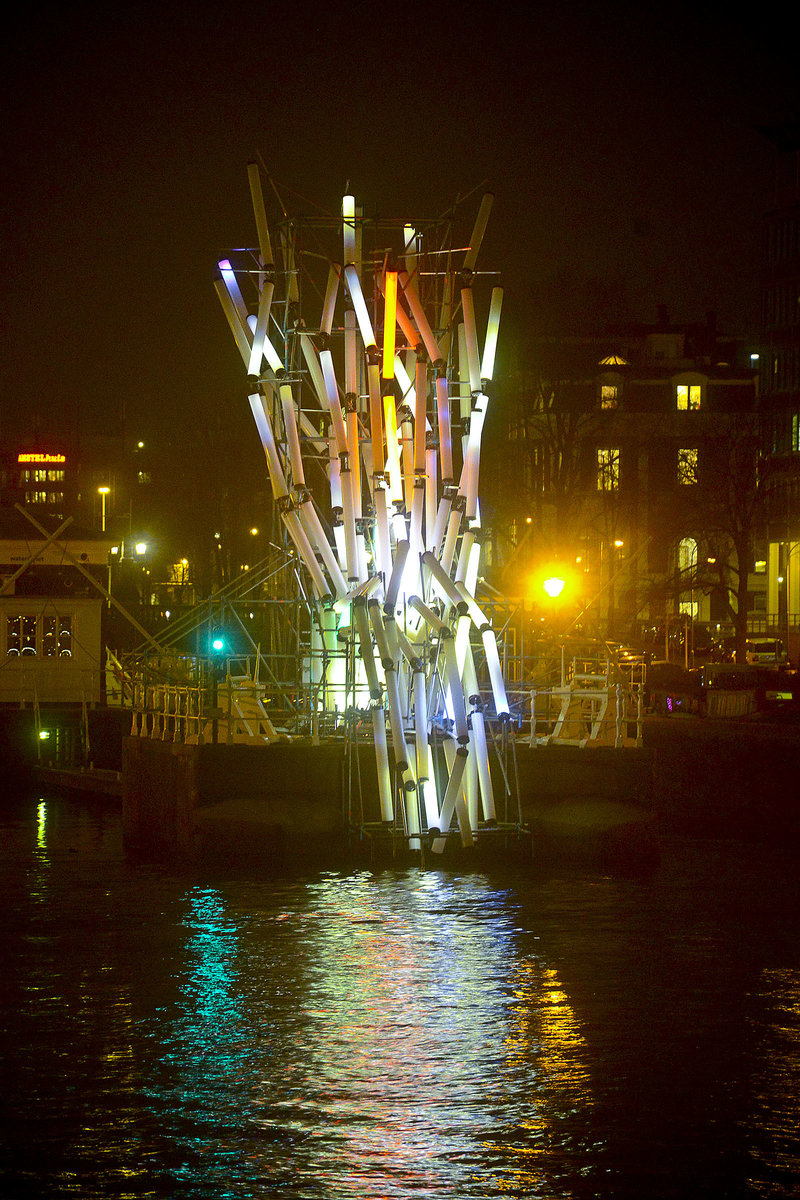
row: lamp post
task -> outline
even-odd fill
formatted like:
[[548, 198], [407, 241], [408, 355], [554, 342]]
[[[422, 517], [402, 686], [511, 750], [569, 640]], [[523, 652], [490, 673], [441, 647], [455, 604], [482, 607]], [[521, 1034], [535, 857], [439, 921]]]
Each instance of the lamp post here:
[[97, 489], [101, 499], [101, 531], [106, 532], [106, 496], [110, 493], [110, 488], [107, 486], [101, 486]]

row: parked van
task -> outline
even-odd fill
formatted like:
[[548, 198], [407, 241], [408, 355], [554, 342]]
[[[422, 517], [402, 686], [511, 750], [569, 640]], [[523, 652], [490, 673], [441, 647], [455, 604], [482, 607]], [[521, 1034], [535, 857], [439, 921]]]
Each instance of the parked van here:
[[748, 638], [746, 644], [746, 660], [748, 664], [770, 666], [786, 666], [788, 658], [781, 639], [765, 637], [766, 638]]

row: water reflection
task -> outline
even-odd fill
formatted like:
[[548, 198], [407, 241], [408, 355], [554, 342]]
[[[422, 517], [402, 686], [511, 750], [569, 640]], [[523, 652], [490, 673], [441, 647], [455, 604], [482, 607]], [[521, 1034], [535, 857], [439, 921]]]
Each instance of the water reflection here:
[[50, 1195], [94, 1200], [299, 1197], [564, 1197], [780, 1196], [791, 1194], [800, 1168], [795, 1129], [800, 1077], [800, 967], [796, 939], [797, 898], [792, 867], [723, 849], [682, 853], [650, 882], [621, 882], [580, 872], [545, 878], [523, 872], [489, 876], [417, 871], [203, 881], [124, 863], [117, 822], [89, 809], [41, 798], [0, 823], [0, 876], [4, 881], [2, 1051], [13, 1089], [0, 1090], [0, 1191], [11, 1196]]

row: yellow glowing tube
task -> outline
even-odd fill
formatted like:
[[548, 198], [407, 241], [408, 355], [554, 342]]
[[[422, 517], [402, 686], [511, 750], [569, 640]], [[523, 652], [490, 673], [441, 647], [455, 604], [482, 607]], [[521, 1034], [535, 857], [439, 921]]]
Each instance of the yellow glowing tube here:
[[278, 453], [271, 423], [260, 394], [254, 393], [248, 397], [249, 402], [265, 455], [274, 499], [279, 500], [289, 495], [289, 491]]
[[292, 389], [289, 384], [281, 384], [279, 388], [289, 457], [292, 469], [293, 482], [295, 487], [301, 487], [305, 485], [303, 464], [295, 411]]
[[410, 309], [412, 316], [432, 363], [438, 363], [441, 359], [441, 353], [414, 285], [406, 271], [401, 271], [398, 276], [398, 280]]
[[346, 266], [356, 262], [356, 231], [355, 208], [355, 197], [351, 195], [345, 195], [342, 199], [343, 239], [344, 261]]
[[470, 248], [465, 256], [464, 265], [464, 270], [470, 272], [474, 271], [478, 255], [485, 233], [491, 211], [494, 197], [492, 193], [485, 193], [482, 199], [470, 239]]
[[468, 419], [471, 411], [471, 394], [466, 334], [464, 324], [460, 323], [457, 330], [458, 350], [458, 380], [459, 412], [462, 420]]
[[365, 349], [369, 349], [376, 346], [376, 340], [364, 298], [359, 277], [355, 267], [351, 264], [345, 266], [345, 277], [358, 324], [360, 329]]
[[378, 777], [378, 782], [381, 816], [382, 822], [389, 823], [393, 822], [393, 809], [391, 780], [386, 733], [386, 719], [384, 707], [374, 707], [372, 711], [373, 737], [375, 748]]
[[380, 389], [380, 375], [378, 365], [369, 362], [367, 370], [369, 401], [371, 454], [373, 476], [383, 473], [385, 464], [384, 453], [383, 404]]
[[268, 227], [258, 164], [253, 161], [247, 165], [248, 177], [255, 219], [260, 252], [263, 265], [268, 268], [274, 264], [274, 257]]
[[496, 287], [492, 290], [484, 349], [480, 371], [481, 379], [488, 381], [493, 378], [495, 359], [503, 297], [503, 288]]
[[390, 480], [390, 499], [402, 502], [403, 493], [402, 488], [402, 476], [397, 431], [395, 401], [392, 395], [385, 395], [383, 399], [383, 405], [386, 435], [386, 450], [387, 460], [386, 464]]
[[397, 291], [397, 270], [387, 270], [385, 274], [384, 289], [383, 365], [382, 370], [383, 378], [387, 380], [394, 378], [394, 367], [396, 335]]
[[451, 436], [450, 411], [447, 379], [443, 375], [436, 378], [436, 400], [442, 479], [444, 485], [453, 482], [453, 470]]

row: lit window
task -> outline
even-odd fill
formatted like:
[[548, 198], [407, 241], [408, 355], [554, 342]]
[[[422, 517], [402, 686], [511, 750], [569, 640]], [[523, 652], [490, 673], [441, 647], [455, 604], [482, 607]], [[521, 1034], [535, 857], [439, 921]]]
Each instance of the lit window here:
[[36, 656], [36, 617], [32, 615], [16, 615], [7, 617], [7, 656]]
[[767, 566], [767, 561], [762, 559], [757, 559], [754, 563], [754, 573], [759, 574], [766, 574]]
[[606, 492], [615, 491], [619, 488], [620, 472], [620, 453], [619, 448], [597, 448], [597, 489]]
[[678, 448], [677, 477], [679, 485], [695, 485], [698, 481], [698, 448]]
[[618, 405], [619, 395], [619, 389], [617, 385], [607, 384], [601, 384], [600, 393], [601, 409], [616, 409]]
[[689, 385], [685, 384], [679, 384], [676, 388], [676, 402], [678, 411], [699, 410], [701, 406], [701, 386], [693, 384]]
[[800, 452], [800, 414], [794, 413], [792, 416], [791, 439], [791, 448], [792, 452]]
[[697, 542], [692, 538], [688, 537], [681, 540], [678, 546], [678, 569], [682, 572], [686, 572], [694, 570], [697, 564]]
[[25, 491], [25, 504], [47, 504], [47, 493], [43, 491]]

